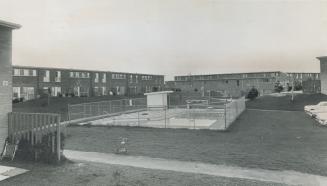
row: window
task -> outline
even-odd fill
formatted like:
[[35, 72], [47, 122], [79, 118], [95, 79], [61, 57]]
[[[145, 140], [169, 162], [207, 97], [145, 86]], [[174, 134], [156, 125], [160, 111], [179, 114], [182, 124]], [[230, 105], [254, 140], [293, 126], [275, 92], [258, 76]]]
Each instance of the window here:
[[240, 80], [237, 80], [237, 86], [240, 86]]
[[136, 75], [135, 78], [135, 83], [138, 83], [138, 75]]
[[46, 70], [44, 71], [43, 82], [50, 82], [50, 71], [49, 70]]
[[17, 99], [21, 98], [21, 96], [20, 87], [13, 87], [13, 99]]
[[129, 79], [129, 83], [133, 83], [133, 75], [130, 75]]
[[14, 69], [14, 76], [20, 76], [20, 69]]
[[99, 82], [99, 73], [95, 73], [95, 78], [94, 82], [97, 83]]
[[28, 69], [24, 69], [23, 72], [23, 76], [29, 76], [29, 70]]
[[61, 87], [51, 87], [51, 96], [55, 96], [55, 97], [60, 95], [61, 93]]
[[103, 73], [102, 79], [102, 83], [106, 83], [106, 73]]
[[106, 87], [102, 87], [101, 95], [102, 93], [102, 95], [106, 95]]
[[56, 71], [55, 74], [55, 82], [61, 82], [61, 71]]
[[16, 76], [36, 76], [36, 70], [28, 69], [16, 69], [16, 67], [13, 71], [13, 75]]
[[124, 74], [112, 74], [112, 79], [126, 79], [126, 75]]
[[34, 87], [23, 87], [22, 94], [22, 98], [23, 96], [24, 100], [30, 100], [35, 98], [34, 95]]
[[70, 77], [73, 78], [89, 78], [90, 77], [89, 73], [85, 72], [70, 72]]

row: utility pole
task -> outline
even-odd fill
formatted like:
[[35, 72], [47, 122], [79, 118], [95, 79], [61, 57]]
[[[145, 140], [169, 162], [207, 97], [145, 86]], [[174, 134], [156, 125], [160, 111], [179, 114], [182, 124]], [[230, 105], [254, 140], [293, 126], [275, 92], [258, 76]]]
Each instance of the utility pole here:
[[292, 85], [291, 98], [292, 103], [294, 100], [294, 77], [292, 77]]

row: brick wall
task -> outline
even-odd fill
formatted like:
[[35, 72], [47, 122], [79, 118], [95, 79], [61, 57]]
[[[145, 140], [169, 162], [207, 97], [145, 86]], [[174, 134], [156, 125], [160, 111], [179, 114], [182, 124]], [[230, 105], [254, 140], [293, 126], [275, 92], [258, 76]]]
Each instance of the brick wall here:
[[8, 119], [7, 117], [8, 113], [12, 111], [12, 101], [11, 103], [12, 95], [12, 85], [11, 58], [12, 34], [10, 29], [6, 28], [0, 26], [0, 148], [2, 148], [6, 137], [8, 136]]

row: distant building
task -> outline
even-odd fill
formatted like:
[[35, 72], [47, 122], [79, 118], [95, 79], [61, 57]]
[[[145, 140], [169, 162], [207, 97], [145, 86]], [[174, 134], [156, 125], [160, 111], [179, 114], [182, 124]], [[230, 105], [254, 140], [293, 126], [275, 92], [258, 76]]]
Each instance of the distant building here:
[[174, 81], [167, 82], [167, 87], [171, 89], [176, 89], [182, 91], [191, 93], [198, 92], [203, 96], [209, 94], [213, 95], [218, 93], [222, 96], [239, 96], [244, 95], [253, 87], [259, 90], [260, 95], [263, 95], [273, 93], [275, 88], [276, 83], [280, 83], [285, 89], [292, 85], [292, 81], [295, 81], [302, 86], [302, 82], [306, 82], [306, 86], [307, 90], [313, 91], [313, 89], [320, 89], [319, 82], [314, 83], [307, 80], [319, 80], [320, 78], [319, 73], [296, 73], [290, 72], [286, 73], [278, 71], [273, 71], [269, 72], [259, 72], [239, 73], [219, 74], [199, 75], [195, 75], [175, 76]]
[[20, 28], [20, 25], [15, 24], [3, 21], [0, 20], [0, 146], [3, 147], [5, 140], [8, 135], [8, 113], [12, 111], [12, 104], [11, 100], [12, 94], [12, 78], [11, 74], [12, 66], [12, 30]]
[[322, 56], [324, 57], [317, 57], [317, 58], [320, 62], [320, 72], [321, 88], [321, 93], [323, 94], [327, 94], [327, 56]]
[[13, 99], [19, 99], [28, 100], [36, 98], [43, 95], [60, 96], [93, 96], [116, 95], [124, 95], [129, 96], [141, 94], [148, 92], [163, 90], [164, 82], [164, 76], [160, 75], [144, 74], [104, 71], [82, 70], [75, 69], [55, 68], [38, 67], [14, 66], [12, 71], [13, 79]]
[[287, 80], [287, 74], [283, 73], [279, 71], [273, 71], [269, 72], [262, 72], [240, 73], [219, 74], [199, 75], [176, 76], [174, 81], [167, 82], [167, 87], [174, 89], [179, 89], [185, 92], [201, 92], [202, 96], [210, 94], [212, 95], [217, 93], [223, 96], [233, 96], [237, 97], [245, 94], [253, 87], [257, 88], [261, 95], [272, 93], [274, 90], [275, 84], [278, 82], [282, 83], [284, 87]]

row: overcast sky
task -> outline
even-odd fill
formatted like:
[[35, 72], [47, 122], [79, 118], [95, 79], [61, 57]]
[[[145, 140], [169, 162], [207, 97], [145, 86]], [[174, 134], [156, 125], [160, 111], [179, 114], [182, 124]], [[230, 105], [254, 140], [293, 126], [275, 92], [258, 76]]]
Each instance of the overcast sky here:
[[306, 0], [308, 1], [254, 0], [30, 0], [26, 1], [18, 0], [0, 0], [0, 19], [21, 24], [22, 28], [14, 32], [13, 49], [13, 64], [20, 65], [58, 67], [160, 74], [166, 75], [170, 79], [174, 75], [258, 71], [268, 71], [275, 70], [303, 72], [319, 72], [319, 64], [315, 57], [327, 55], [327, 1]]

